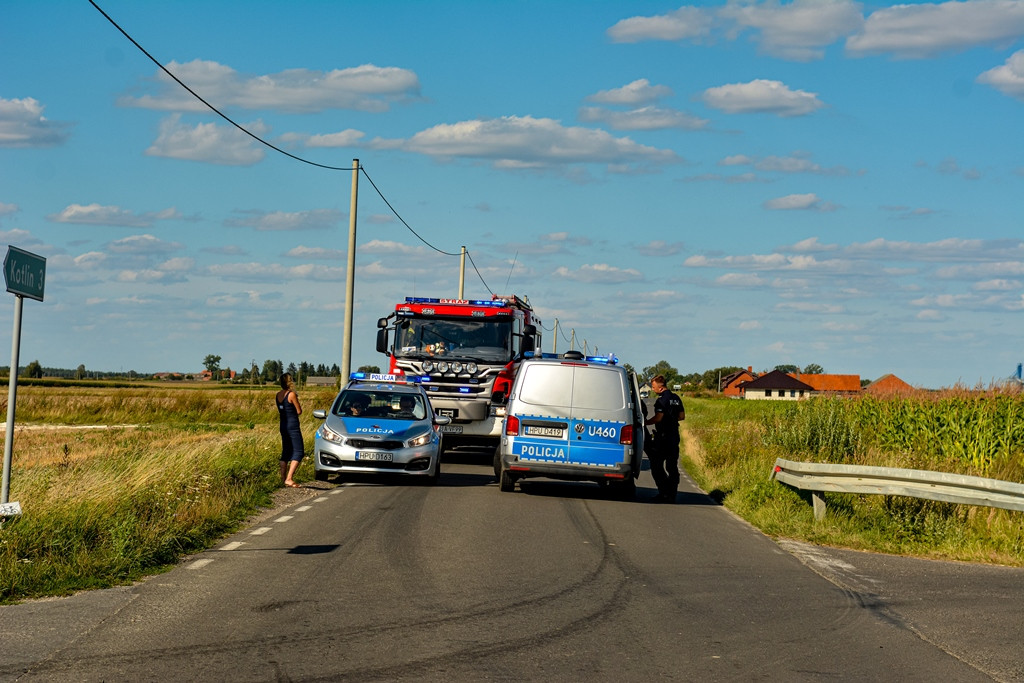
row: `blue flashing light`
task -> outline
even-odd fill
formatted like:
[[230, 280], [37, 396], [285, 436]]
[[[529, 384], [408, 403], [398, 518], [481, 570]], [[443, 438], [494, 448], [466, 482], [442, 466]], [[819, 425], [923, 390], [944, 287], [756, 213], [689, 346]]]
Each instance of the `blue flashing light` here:
[[398, 383], [426, 383], [431, 381], [430, 376], [411, 376], [392, 374], [386, 374], [359, 372], [352, 372], [350, 375], [350, 380], [377, 382]]
[[459, 392], [463, 394], [467, 394], [470, 393], [470, 388], [466, 387], [459, 387]]
[[607, 356], [589, 356], [585, 357], [586, 361], [600, 364], [613, 365], [617, 364], [619, 359], [615, 356], [612, 353]]

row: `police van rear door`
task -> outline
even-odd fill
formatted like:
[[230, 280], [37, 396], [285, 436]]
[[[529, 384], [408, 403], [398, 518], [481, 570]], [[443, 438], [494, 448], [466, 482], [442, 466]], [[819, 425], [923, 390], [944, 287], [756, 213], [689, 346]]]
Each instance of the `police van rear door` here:
[[622, 429], [632, 422], [623, 371], [619, 368], [598, 364], [585, 364], [574, 368], [572, 391], [572, 418], [569, 425], [569, 462], [592, 466], [611, 467], [627, 461], [626, 447], [621, 443]]

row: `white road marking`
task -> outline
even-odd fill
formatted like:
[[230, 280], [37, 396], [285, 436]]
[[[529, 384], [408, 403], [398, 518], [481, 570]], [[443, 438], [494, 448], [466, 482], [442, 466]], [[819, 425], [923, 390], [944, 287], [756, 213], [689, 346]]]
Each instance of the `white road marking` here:
[[187, 567], [191, 570], [199, 569], [213, 562], [215, 560], [208, 558], [203, 558], [205, 559], [200, 559], [193, 562]]
[[292, 519], [294, 517], [290, 515], [285, 515], [273, 521], [276, 522], [286, 522]]
[[238, 541], [232, 542], [227, 544], [219, 549], [222, 551], [229, 551], [234, 550], [245, 544], [243, 542]]
[[296, 512], [303, 512], [309, 510], [313, 506], [309, 505], [307, 505], [296, 508]]
[[262, 535], [272, 530], [272, 527], [261, 527], [250, 532], [250, 535]]

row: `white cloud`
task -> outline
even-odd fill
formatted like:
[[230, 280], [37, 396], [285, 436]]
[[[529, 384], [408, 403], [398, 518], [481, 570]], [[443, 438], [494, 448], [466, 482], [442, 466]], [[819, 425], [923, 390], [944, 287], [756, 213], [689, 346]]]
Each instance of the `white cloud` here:
[[738, 166], [749, 165], [757, 170], [767, 172], [792, 173], [805, 173], [830, 176], [845, 176], [850, 175], [850, 170], [843, 166], [824, 167], [810, 159], [809, 155], [802, 153], [794, 153], [789, 156], [774, 156], [756, 157], [745, 155], [735, 155], [724, 158], [719, 162], [719, 166]]
[[70, 124], [50, 121], [42, 115], [44, 108], [35, 98], [11, 99], [0, 98], [0, 147], [17, 148], [50, 147], [62, 144], [67, 140]]
[[738, 325], [738, 329], [741, 331], [754, 331], [762, 329], [763, 325], [759, 321], [753, 320], [745, 320]]
[[722, 286], [741, 288], [757, 288], [765, 286], [766, 282], [764, 279], [753, 273], [727, 273], [716, 278], [715, 283]]
[[780, 81], [759, 79], [746, 83], [738, 83], [709, 88], [703, 94], [702, 99], [709, 106], [730, 114], [745, 113], [768, 113], [784, 117], [801, 116], [809, 114], [824, 106], [815, 93], [811, 93], [800, 90], [793, 90]]
[[759, 45], [762, 52], [780, 58], [801, 61], [820, 59], [824, 56], [823, 48], [860, 29], [863, 23], [860, 3], [849, 0], [796, 0], [786, 5], [776, 2], [766, 2], [762, 4], [730, 2], [719, 11], [719, 16], [735, 22], [734, 33], [750, 28], [759, 31]]
[[182, 219], [181, 215], [174, 207], [155, 212], [147, 212], [140, 214], [115, 206], [104, 206], [96, 203], [86, 205], [70, 204], [58, 213], [49, 215], [46, 218], [52, 222], [61, 223], [91, 225], [102, 225], [120, 227], [150, 227], [158, 220]]
[[605, 123], [614, 130], [664, 130], [668, 129], [699, 130], [706, 128], [710, 121], [676, 109], [649, 106], [629, 111], [617, 111], [599, 107], [584, 107], [579, 110], [579, 119], [584, 122], [594, 122]]
[[902, 4], [873, 12], [867, 19], [861, 32], [849, 37], [846, 42], [846, 51], [855, 56], [884, 53], [889, 53], [902, 58], [925, 58], [948, 50], [962, 50], [981, 45], [1007, 45], [1024, 36], [1024, 3], [1019, 0], [967, 0], [938, 3]]
[[185, 246], [175, 242], [167, 242], [147, 233], [128, 237], [110, 242], [106, 247], [109, 252], [117, 254], [146, 255], [155, 255], [181, 250]]
[[257, 210], [235, 210], [242, 217], [230, 218], [224, 221], [224, 225], [228, 227], [249, 227], [259, 231], [294, 231], [327, 229], [335, 226], [346, 216], [343, 212], [332, 209], [318, 209], [309, 211], [291, 212], [280, 211], [268, 212]]
[[[273, 74], [257, 76], [242, 76], [230, 67], [211, 61], [197, 59], [187, 63], [170, 62], [167, 66], [169, 71], [218, 109], [230, 106], [253, 110], [272, 110], [296, 113], [308, 113], [336, 109], [376, 112], [387, 111], [393, 101], [418, 96], [420, 86], [415, 72], [395, 67], [379, 67], [369, 64], [326, 72], [303, 69], [291, 69]], [[136, 97], [125, 95], [118, 99], [118, 105], [170, 111], [203, 112], [209, 109], [160, 70], [153, 81], [157, 87], [157, 94]]]
[[[232, 126], [223, 126], [212, 123], [200, 123], [193, 127], [181, 123], [181, 115], [175, 114], [161, 121], [157, 139], [145, 150], [145, 155], [226, 165], [252, 165], [262, 160], [265, 155], [263, 148], [251, 137]], [[255, 135], [264, 135], [269, 129], [259, 121], [244, 124], [245, 128]]]
[[305, 264], [288, 267], [277, 264], [271, 264], [250, 262], [244, 263], [216, 264], [204, 269], [206, 275], [231, 281], [252, 282], [267, 282], [278, 283], [288, 280], [332, 281], [336, 282], [345, 280], [346, 270], [345, 266], [333, 267]]
[[621, 20], [607, 30], [607, 34], [614, 43], [632, 43], [650, 40], [676, 41], [703, 37], [710, 33], [714, 16], [709, 12], [695, 7], [681, 7], [680, 9], [661, 15], [647, 17], [637, 16]]
[[636, 80], [619, 88], [601, 91], [587, 97], [586, 100], [603, 104], [624, 105], [633, 105], [644, 104], [655, 101], [663, 97], [671, 96], [674, 92], [668, 86], [658, 85], [651, 85], [647, 78]]
[[354, 129], [347, 129], [336, 133], [311, 135], [296, 133], [286, 133], [279, 138], [283, 142], [301, 144], [307, 148], [324, 148], [357, 147], [362, 143], [365, 133]]
[[987, 71], [977, 77], [977, 81], [991, 86], [1009, 96], [1024, 100], [1024, 50], [1019, 50], [1011, 55], [1004, 64]]
[[584, 264], [578, 269], [574, 271], [564, 266], [558, 268], [553, 272], [555, 276], [579, 282], [598, 284], [612, 284], [641, 281], [644, 279], [642, 273], [632, 268], [624, 269], [607, 264]]
[[578, 127], [566, 127], [556, 120], [544, 118], [508, 116], [497, 119], [463, 121], [455, 124], [441, 124], [420, 132], [406, 141], [381, 141], [376, 144], [385, 147], [396, 147], [438, 158], [462, 157], [492, 160], [497, 168], [541, 168], [557, 165], [584, 163], [649, 163], [660, 164], [678, 162], [679, 158], [674, 152], [639, 144], [628, 138], [616, 138], [604, 131]]
[[646, 244], [636, 246], [637, 251], [646, 257], [667, 256], [675, 255], [681, 251], [684, 246], [682, 242], [667, 242], [663, 240], [654, 240]]
[[285, 255], [292, 258], [319, 260], [341, 261], [347, 259], [347, 252], [342, 250], [319, 247], [308, 247], [300, 245], [289, 250]]
[[793, 194], [765, 201], [763, 204], [764, 208], [771, 210], [802, 210], [825, 211], [835, 211], [839, 206], [829, 202], [823, 202], [813, 193], [806, 194]]

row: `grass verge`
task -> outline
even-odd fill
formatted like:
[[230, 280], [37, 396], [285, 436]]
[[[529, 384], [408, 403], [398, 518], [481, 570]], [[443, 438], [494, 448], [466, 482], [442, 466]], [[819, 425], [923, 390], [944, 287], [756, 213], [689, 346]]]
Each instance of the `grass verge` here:
[[[280, 486], [278, 463], [280, 445], [272, 390], [256, 391], [77, 389], [31, 388], [23, 406], [20, 395], [10, 498], [21, 503], [23, 515], [6, 519], [0, 527], [0, 604], [128, 583], [167, 568], [187, 554], [202, 550], [236, 527], [250, 514], [271, 502], [271, 493]], [[331, 392], [312, 392], [301, 397], [309, 410], [329, 404]], [[133, 426], [89, 430], [51, 425], [58, 417], [63, 425], [100, 424]], [[307, 453], [311, 452], [316, 419], [303, 420]], [[307, 457], [299, 471], [299, 481], [312, 477], [312, 465]]]
[[[832, 403], [804, 402], [799, 410], [816, 411], [816, 415], [795, 415], [796, 408], [769, 402], [711, 399], [687, 399], [683, 466], [703, 489], [769, 536], [802, 540], [810, 543], [913, 556], [1024, 566], [1024, 513], [992, 508], [959, 505], [894, 496], [827, 493], [828, 512], [824, 520], [814, 521], [809, 492], [798, 491], [769, 478], [776, 458], [928, 469], [978, 475], [971, 462], [939, 457], [932, 451], [890, 450], [879, 447], [872, 437], [872, 425], [836, 413], [842, 407]], [[995, 454], [988, 467], [989, 476], [1024, 482], [1024, 443], [1014, 449]], [[799, 435], [795, 423], [801, 419], [807, 428]]]

